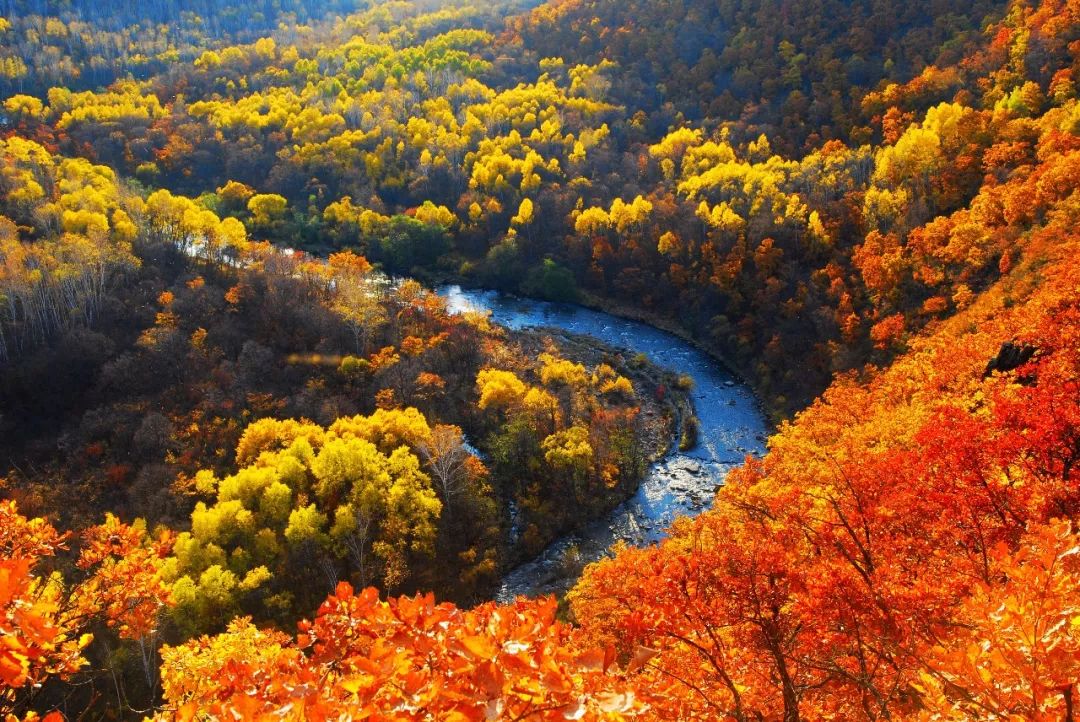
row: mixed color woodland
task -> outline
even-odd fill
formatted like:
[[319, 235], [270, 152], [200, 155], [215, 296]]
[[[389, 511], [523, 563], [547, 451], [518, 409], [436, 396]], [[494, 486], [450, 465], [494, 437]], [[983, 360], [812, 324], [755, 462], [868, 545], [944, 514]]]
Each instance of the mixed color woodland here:
[[[1076, 0], [393, 0], [0, 1], [0, 720], [20, 722], [90, 719], [465, 720], [1077, 720], [1080, 689], [1080, 3]], [[542, 330], [508, 331], [478, 313], [454, 314], [431, 288], [444, 281], [593, 306], [673, 330], [707, 349], [752, 385], [774, 424], [767, 452], [730, 473], [707, 512], [676, 521], [661, 544], [618, 547], [586, 569], [566, 597], [489, 601], [505, 572], [626, 499], [677, 431], [689, 384], [628, 350], [593, 347]]]

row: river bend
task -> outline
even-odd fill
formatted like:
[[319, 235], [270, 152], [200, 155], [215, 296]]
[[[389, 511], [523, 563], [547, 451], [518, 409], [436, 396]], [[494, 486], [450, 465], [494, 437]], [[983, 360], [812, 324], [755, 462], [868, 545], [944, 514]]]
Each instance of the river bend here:
[[667, 526], [679, 515], [695, 515], [711, 505], [713, 493], [733, 467], [741, 464], [747, 454], [762, 454], [768, 427], [751, 391], [705, 353], [676, 336], [647, 325], [583, 307], [518, 298], [491, 291], [463, 289], [455, 284], [437, 289], [452, 312], [489, 311], [494, 322], [510, 328], [551, 327], [593, 337], [609, 345], [635, 353], [643, 353], [654, 363], [694, 379], [692, 397], [699, 422], [698, 445], [688, 452], [673, 451], [650, 466], [636, 494], [612, 511], [607, 517], [554, 542], [539, 557], [510, 571], [504, 578], [496, 598], [505, 603], [518, 596], [563, 592], [572, 585], [577, 562], [590, 562], [602, 557], [617, 539], [641, 546], [661, 539]]

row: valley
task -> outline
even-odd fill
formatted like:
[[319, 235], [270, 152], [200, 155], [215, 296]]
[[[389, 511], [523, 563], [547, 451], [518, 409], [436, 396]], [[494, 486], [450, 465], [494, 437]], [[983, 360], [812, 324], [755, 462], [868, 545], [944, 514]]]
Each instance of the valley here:
[[1080, 2], [1072, 0], [273, 0], [0, 1], [0, 721], [390, 720], [394, 722], [867, 721], [941, 722], [1074, 720], [1080, 676], [1080, 96]]

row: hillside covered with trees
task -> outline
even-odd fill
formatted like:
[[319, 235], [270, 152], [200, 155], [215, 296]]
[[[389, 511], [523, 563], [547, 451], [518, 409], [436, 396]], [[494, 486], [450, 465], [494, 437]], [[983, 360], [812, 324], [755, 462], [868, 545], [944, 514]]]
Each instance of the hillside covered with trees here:
[[[1080, 235], [1080, 4], [1071, 0], [784, 2], [777, 0], [550, 0], [546, 2], [231, 2], [65, 3], [0, 3], [0, 713], [8, 722], [67, 719], [720, 720], [1073, 720], [1080, 690]], [[750, 382], [776, 423], [765, 457], [751, 457], [721, 482], [709, 511], [677, 520], [658, 545], [617, 547], [585, 571], [567, 597], [489, 602], [502, 573], [630, 496], [657, 453], [651, 442], [678, 435], [687, 383], [633, 355], [535, 330], [508, 332], [480, 314], [454, 314], [428, 286], [447, 281], [590, 305], [666, 327], [709, 350]]]

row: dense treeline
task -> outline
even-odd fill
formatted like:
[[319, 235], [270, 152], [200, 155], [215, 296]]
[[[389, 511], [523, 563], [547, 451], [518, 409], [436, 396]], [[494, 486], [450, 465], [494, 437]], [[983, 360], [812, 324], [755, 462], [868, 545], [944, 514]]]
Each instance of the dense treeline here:
[[[50, 90], [44, 101], [19, 95], [7, 99], [10, 128], [114, 168], [147, 184], [205, 197], [215, 211], [244, 221], [260, 236], [318, 252], [351, 247], [391, 271], [458, 276], [491, 286], [567, 300], [584, 290], [601, 301], [668, 318], [724, 355], [755, 382], [780, 417], [802, 407], [838, 372], [888, 360], [901, 347], [904, 334], [953, 309], [994, 275], [993, 250], [954, 277], [945, 258], [918, 259], [936, 268], [882, 290], [876, 260], [927, 219], [960, 209], [977, 191], [999, 122], [988, 109], [1004, 102], [1019, 114], [1035, 112], [1052, 99], [1002, 80], [996, 93], [981, 94], [987, 112], [976, 113], [964, 73], [979, 72], [971, 63], [937, 66], [992, 40], [978, 26], [987, 7], [971, 5], [964, 14], [944, 15], [930, 4], [906, 11], [935, 19], [932, 27], [882, 23], [883, 10], [798, 7], [820, 23], [726, 6], [720, 24], [747, 22], [749, 47], [763, 47], [802, 28], [819, 52], [795, 94], [826, 99], [818, 67], [832, 54], [854, 59], [849, 47], [867, 26], [896, 40], [873, 63], [882, 70], [834, 94], [835, 127], [864, 129], [854, 135], [828, 131], [824, 118], [805, 119], [785, 102], [768, 108], [744, 92], [740, 101], [753, 104], [760, 117], [717, 108], [692, 114], [682, 101], [651, 106], [630, 79], [645, 77], [634, 62], [624, 67], [604, 57], [592, 66], [545, 25], [583, 12], [592, 29], [611, 27], [625, 9], [597, 15], [575, 5], [543, 6], [496, 38], [479, 27], [490, 26], [486, 9], [375, 9], [351, 16], [318, 38], [287, 29], [249, 45], [204, 51], [193, 63], [143, 83], [121, 83], [100, 94]], [[785, 51], [756, 54], [755, 76], [779, 83], [788, 71], [772, 62]], [[822, 131], [803, 155], [778, 154], [802, 146], [810, 126]], [[547, 41], [568, 47], [567, 58], [545, 55]], [[654, 31], [618, 35], [659, 41], [661, 23]], [[916, 130], [908, 130], [917, 114], [937, 105]], [[920, 73], [904, 85], [886, 80], [915, 71]], [[780, 103], [780, 89], [754, 90]], [[804, 360], [798, 369], [779, 361], [792, 356]], [[848, 36], [837, 28], [856, 23]]]
[[[412, 3], [373, 3], [368, 0], [336, 0], [314, 3], [291, 0], [262, 0], [241, 5], [221, 0], [134, 2], [129, 0], [104, 4], [79, 0], [4, 0], [0, 5], [0, 92], [6, 95], [15, 92], [43, 94], [51, 87], [60, 86], [75, 89], [96, 89], [128, 76], [144, 78], [173, 69], [177, 63], [188, 63], [208, 49], [253, 42], [284, 27], [292, 36], [312, 38], [341, 30], [353, 14], [372, 8], [393, 22], [418, 12], [436, 23], [460, 16], [460, 10], [478, 18], [483, 13], [494, 23], [503, 12], [522, 4], [517, 0], [486, 4], [481, 10], [467, 4], [454, 4], [428, 0]], [[362, 29], [352, 25], [346, 32]]]
[[144, 22], [157, 23], [177, 22], [188, 14], [199, 16], [210, 33], [217, 36], [243, 31], [258, 32], [273, 29], [279, 17], [295, 16], [295, 21], [304, 22], [322, 17], [313, 13], [348, 13], [366, 4], [361, 0], [339, 0], [320, 3], [318, 8], [313, 9], [310, 4], [291, 0], [264, 0], [247, 4], [242, 9], [231, 3], [220, 0], [152, 0], [145, 2], [122, 0], [105, 6], [88, 0], [5, 0], [0, 5], [0, 10], [6, 16], [24, 17], [29, 15], [61, 17], [68, 15], [92, 22], [98, 27], [113, 29]]
[[710, 127], [736, 119], [751, 139], [764, 131], [778, 150], [790, 153], [837, 138], [858, 145], [875, 137], [870, 118], [860, 112], [859, 99], [883, 81], [903, 82], [932, 64], [955, 66], [977, 42], [985, 21], [1002, 10], [1001, 3], [973, 0], [961, 2], [886, 2], [823, 0], [819, 2], [778, 2], [774, 0], [730, 0], [715, 3], [675, 0], [618, 2], [613, 0], [561, 0], [543, 5], [510, 23], [523, 48], [538, 58], [558, 56], [571, 63], [611, 61], [621, 67], [611, 90], [618, 101], [645, 113], [641, 120], [655, 136], [682, 118]]
[[99, 88], [130, 72], [144, 77], [167, 69], [171, 63], [194, 58], [203, 49], [225, 42], [249, 42], [276, 28], [283, 21], [306, 23], [337, 12], [346, 13], [358, 9], [359, 2], [319, 3], [325, 12], [312, 16], [308, 2], [260, 2], [240, 7], [225, 2], [132, 2], [110, 3], [5, 0], [0, 6], [3, 51], [0, 55], [0, 88], [7, 92], [44, 92], [54, 85], [77, 88]]
[[[6, 97], [0, 169], [0, 338], [5, 449], [12, 455], [0, 517], [0, 711], [22, 720], [58, 706], [72, 718], [92, 705], [168, 719], [381, 717], [394, 719], [1071, 720], [1080, 670], [1077, 466], [1080, 462], [1080, 238], [1080, 6], [1074, 0], [1012, 0], [1007, 4], [834, 5], [558, 2], [513, 19], [496, 35], [491, 8], [380, 6], [328, 23], [320, 36], [288, 24], [246, 44], [209, 47], [154, 77], [81, 94], [64, 88]], [[614, 353], [578, 358], [543, 337], [509, 336], [477, 316], [454, 317], [414, 280], [390, 284], [373, 263], [389, 271], [462, 278], [550, 297], [591, 300], [674, 321], [741, 367], [780, 413], [804, 409], [779, 427], [766, 456], [735, 471], [702, 517], [678, 521], [660, 545], [622, 549], [587, 569], [558, 620], [553, 599], [460, 608], [421, 591], [469, 604], [485, 595], [502, 566], [625, 496], [642, 471], [641, 408], [664, 394]], [[658, 94], [640, 88], [663, 76]]]

